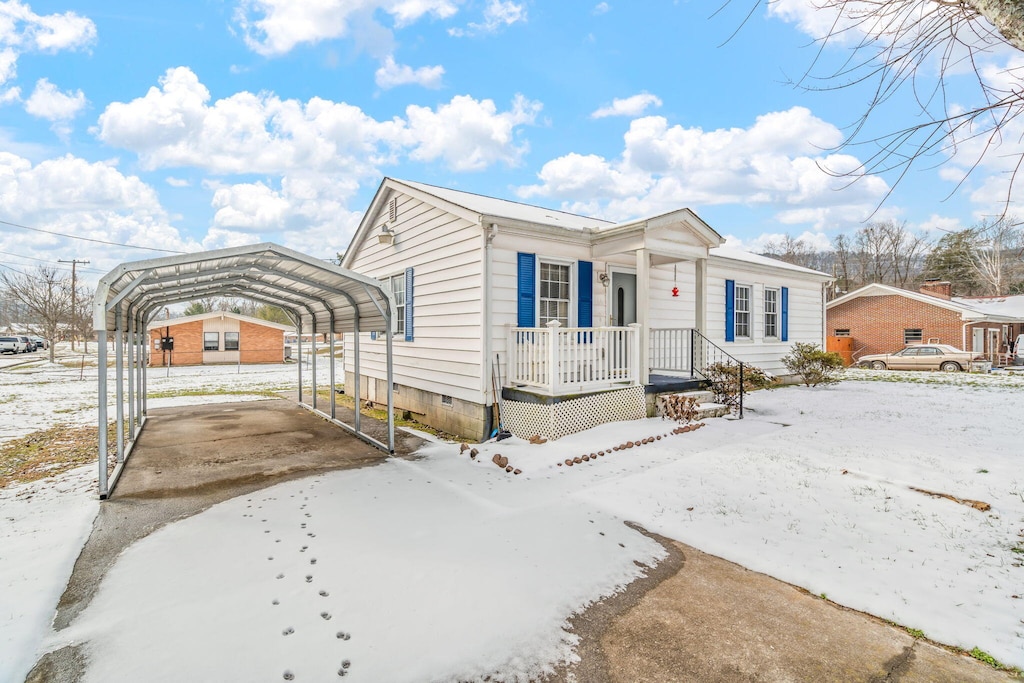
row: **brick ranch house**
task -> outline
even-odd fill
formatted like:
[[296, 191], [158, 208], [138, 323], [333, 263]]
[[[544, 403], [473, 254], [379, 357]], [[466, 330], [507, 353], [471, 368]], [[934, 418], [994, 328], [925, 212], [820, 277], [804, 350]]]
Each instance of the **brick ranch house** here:
[[[147, 328], [149, 335], [149, 366], [173, 365], [282, 363], [285, 357], [284, 338], [286, 333], [294, 333], [293, 327], [228, 312], [214, 312], [153, 322]], [[162, 338], [167, 336], [173, 338], [173, 350], [162, 349]]]
[[870, 284], [826, 303], [826, 331], [830, 338], [852, 338], [852, 354], [854, 361], [862, 355], [894, 352], [914, 343], [943, 343], [986, 356], [996, 365], [1005, 365], [1012, 350], [1011, 346], [1018, 334], [1024, 333], [1024, 296], [964, 298], [953, 296], [950, 282], [927, 281], [916, 292], [880, 284]]

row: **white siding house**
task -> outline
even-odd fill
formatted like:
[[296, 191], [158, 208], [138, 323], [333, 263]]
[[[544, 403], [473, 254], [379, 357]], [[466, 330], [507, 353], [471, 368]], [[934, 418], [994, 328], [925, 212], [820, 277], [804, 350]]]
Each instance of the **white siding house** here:
[[[382, 182], [345, 255], [342, 266], [392, 284], [401, 321], [394, 337], [395, 406], [438, 428], [464, 436], [488, 437], [494, 428], [491, 406], [496, 400], [495, 386], [509, 398], [528, 394], [540, 403], [556, 403], [582, 395], [631, 388], [634, 396], [656, 376], [697, 377], [710, 348], [778, 375], [785, 371], [779, 361], [796, 341], [823, 343], [823, 284], [831, 278], [825, 274], [721, 246], [723, 238], [688, 208], [621, 224], [389, 177]], [[361, 335], [362, 399], [382, 403], [386, 392], [384, 344], [377, 332]], [[352, 386], [351, 352], [346, 353], [346, 386]]]

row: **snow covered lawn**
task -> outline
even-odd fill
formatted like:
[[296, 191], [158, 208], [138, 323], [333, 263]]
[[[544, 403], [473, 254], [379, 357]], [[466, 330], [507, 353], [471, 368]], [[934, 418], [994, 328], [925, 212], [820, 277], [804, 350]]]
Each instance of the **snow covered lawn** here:
[[[472, 679], [523, 680], [574, 656], [565, 620], [576, 610], [624, 585], [662, 554], [660, 547], [622, 524], [626, 520], [917, 630], [940, 642], [984, 650], [1005, 663], [1024, 666], [1024, 473], [1019, 454], [1020, 421], [1014, 417], [1024, 378], [930, 375], [935, 384], [856, 381], [815, 389], [794, 387], [752, 395], [746, 420], [712, 420], [697, 432], [665, 437], [674, 425], [656, 419], [607, 425], [542, 446], [512, 440], [481, 446], [475, 462], [455, 444], [430, 444], [417, 462], [391, 461], [373, 468], [327, 474], [283, 484], [215, 506], [206, 512], [163, 529], [130, 547], [109, 572], [92, 604], [70, 628], [50, 638], [49, 647], [85, 641], [92, 662], [87, 681], [330, 680], [341, 672], [363, 682]], [[991, 503], [988, 513], [912, 490], [911, 486]], [[494, 453], [505, 454], [522, 475], [507, 474], [489, 461]], [[604, 451], [605, 455], [573, 467], [556, 464], [570, 457]], [[659, 435], [661, 440], [616, 452], [610, 447]]]

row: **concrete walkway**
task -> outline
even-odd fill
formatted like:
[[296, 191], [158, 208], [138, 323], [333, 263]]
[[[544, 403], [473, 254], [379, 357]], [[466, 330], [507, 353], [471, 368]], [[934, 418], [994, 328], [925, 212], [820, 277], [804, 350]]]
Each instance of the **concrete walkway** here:
[[870, 615], [843, 608], [790, 585], [663, 537], [648, 534], [663, 544], [671, 555], [644, 579], [631, 585], [625, 592], [596, 605], [574, 619], [573, 627], [582, 636], [580, 664], [558, 672], [552, 681], [599, 683], [734, 683], [833, 682], [840, 683], [1005, 683], [1016, 678], [967, 656], [940, 648]]

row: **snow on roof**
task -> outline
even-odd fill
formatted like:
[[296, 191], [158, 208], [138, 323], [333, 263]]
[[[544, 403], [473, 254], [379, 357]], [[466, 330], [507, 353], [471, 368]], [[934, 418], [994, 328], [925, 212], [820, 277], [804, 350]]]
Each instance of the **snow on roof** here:
[[792, 264], [776, 259], [728, 247], [716, 247], [709, 249], [709, 254], [712, 256], [775, 268], [779, 268], [807, 274], [825, 277], [830, 279], [833, 277], [826, 273]]
[[997, 316], [1019, 318], [1024, 318], [1024, 295], [1015, 295], [1016, 296], [970, 298], [954, 297], [952, 301], [989, 316]]
[[228, 318], [277, 329], [286, 332], [294, 332], [294, 327], [277, 323], [262, 319], [226, 311], [214, 311], [205, 313], [168, 319], [158, 319], [153, 321], [147, 326], [148, 330], [217, 318]]
[[532, 223], [555, 226], [578, 230], [595, 229], [615, 224], [609, 221], [512, 201], [406, 180], [392, 179], [397, 182], [422, 191], [476, 213]]

